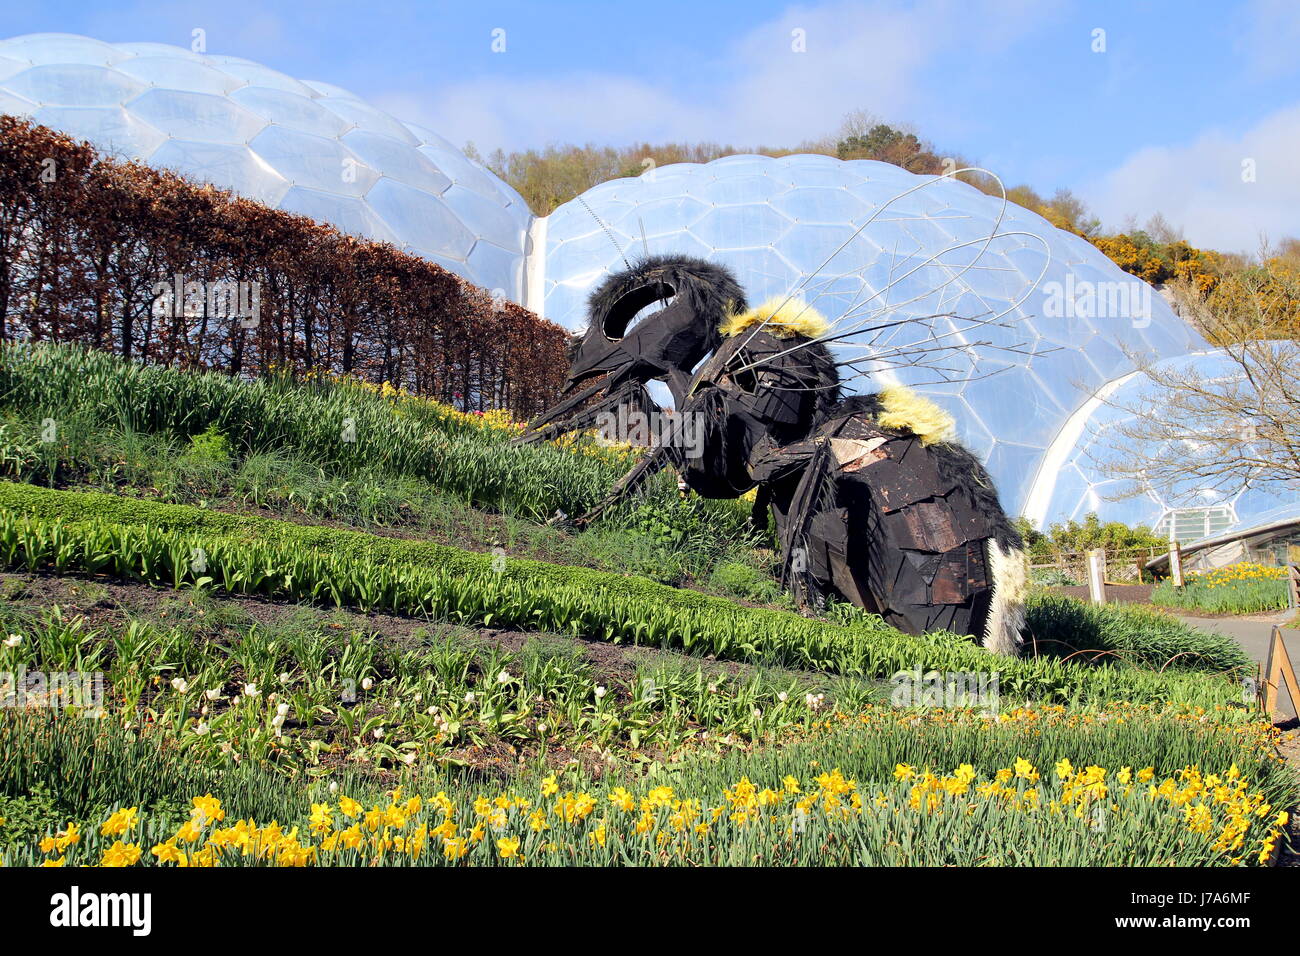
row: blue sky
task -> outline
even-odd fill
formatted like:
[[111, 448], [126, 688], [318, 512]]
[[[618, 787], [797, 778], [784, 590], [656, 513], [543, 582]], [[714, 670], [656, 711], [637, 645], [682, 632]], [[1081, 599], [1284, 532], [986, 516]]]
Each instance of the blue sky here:
[[[323, 80], [351, 89], [405, 119], [423, 122], [459, 144], [472, 140], [481, 148], [704, 139], [737, 145], [789, 145], [832, 132], [847, 111], [862, 108], [890, 122], [910, 124], [939, 147], [991, 167], [1012, 183], [1026, 182], [1045, 192], [1069, 186], [1113, 226], [1160, 211], [1195, 242], [1221, 248], [1254, 249], [1261, 231], [1273, 240], [1300, 233], [1300, 55], [1300, 2], [1293, 0], [1074, 2], [1055, 0], [779, 3], [775, 2], [561, 2], [475, 3], [349, 2], [286, 3], [244, 0], [165, 3], [46, 0], [39, 4], [8, 4], [0, 15], [0, 36], [49, 31], [80, 33], [111, 41], [151, 40], [189, 46], [192, 29], [203, 28], [209, 52], [245, 56], [301, 78]], [[504, 30], [505, 51], [492, 52], [493, 30]], [[1104, 30], [1105, 52], [1093, 52], [1095, 29]], [[792, 50], [794, 31], [803, 31], [805, 52]], [[1243, 162], [1249, 162], [1255, 178], [1243, 182]]]

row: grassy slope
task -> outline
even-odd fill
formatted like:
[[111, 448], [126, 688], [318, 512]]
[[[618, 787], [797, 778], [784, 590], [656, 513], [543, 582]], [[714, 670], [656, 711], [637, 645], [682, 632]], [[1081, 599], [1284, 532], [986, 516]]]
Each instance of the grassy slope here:
[[[235, 455], [217, 469], [216, 490], [229, 490], [231, 474], [259, 457], [318, 472], [327, 493], [314, 503], [253, 494], [257, 506], [302, 518], [326, 516], [352, 524], [391, 523], [420, 535], [449, 497], [470, 517], [486, 506], [504, 517], [488, 524], [494, 540], [465, 542], [485, 550], [498, 544], [501, 531], [534, 541], [532, 519], [585, 507], [624, 467], [616, 461], [560, 449], [508, 449], [500, 437], [416, 403], [394, 402], [350, 388], [245, 382], [123, 365], [105, 357], [46, 349], [24, 356], [7, 349], [0, 353], [0, 464], [8, 474], [51, 483], [86, 483], [87, 450], [104, 450], [90, 482], [124, 492], [202, 500], [213, 462], [195, 459], [190, 438], [210, 428], [233, 443]], [[904, 669], [986, 670], [994, 659], [951, 634], [910, 638], [857, 614], [842, 625], [665, 586], [626, 572], [615, 553], [582, 561], [616, 571], [511, 558], [497, 571], [491, 555], [439, 544], [110, 495], [81, 494], [5, 483], [0, 489], [0, 511], [9, 527], [9, 565], [24, 565], [21, 525], [42, 541], [35, 563], [45, 568], [61, 546], [68, 572], [105, 555], [72, 556], [78, 538], [109, 544], [161, 536], [147, 567], [126, 560], [119, 569], [128, 577], [165, 582], [157, 558], [177, 569], [196, 546], [234, 567], [247, 554], [308, 573], [396, 575], [457, 596], [452, 604], [391, 609], [480, 625], [551, 629], [587, 637], [643, 642], [731, 659], [876, 678]], [[987, 721], [952, 730], [923, 712], [919, 724], [899, 724], [890, 715], [871, 732], [871, 747], [851, 725], [821, 741], [741, 749], [731, 758], [690, 758], [665, 779], [711, 799], [745, 773], [774, 787], [786, 770], [804, 778], [810, 765], [844, 765], [846, 773], [879, 782], [899, 759], [947, 770], [973, 759], [985, 773], [1021, 754], [1042, 765], [1066, 755], [1108, 766], [1150, 764], [1169, 774], [1188, 762], [1238, 762], [1283, 801], [1294, 800], [1289, 777], [1235, 734], [1220, 735], [1176, 718], [1144, 718], [1067, 728], [990, 731]], [[0, 762], [0, 792], [10, 794], [9, 815], [87, 812], [125, 800], [154, 806], [164, 821], [183, 815], [183, 800], [205, 789], [221, 788], [239, 812], [286, 819], [306, 810], [307, 792], [287, 793], [268, 766], [192, 760], [194, 739], [177, 736], [72, 739], [48, 726], [23, 729], [8, 721], [0, 730], [27, 742]], [[1202, 641], [1186, 629], [1158, 618], [1036, 598], [1029, 617], [1049, 656], [1091, 647], [1117, 653], [1096, 663], [996, 659], [1007, 700], [1050, 699], [1101, 705], [1112, 700], [1179, 701], [1221, 708], [1237, 695], [1234, 683], [1205, 674], [1241, 664], [1238, 648]], [[646, 565], [704, 539], [732, 537], [745, 508], [722, 502], [685, 516], [669, 482], [652, 490], [648, 513], [620, 515], [605, 545], [651, 539]], [[742, 740], [807, 723], [808, 715], [782, 725], [771, 681], [760, 691], [723, 694], [729, 706], [710, 714], [711, 692], [704, 688], [682, 726], [743, 728]], [[401, 668], [376, 672], [392, 700], [409, 699], [417, 676], [438, 666], [416, 655]], [[452, 767], [434, 761], [411, 779], [423, 791], [446, 786], [461, 800], [473, 784]], [[123, 443], [142, 438], [171, 446], [142, 472], [117, 459]], [[378, 792], [375, 764], [327, 766], [360, 796]], [[433, 733], [385, 704], [379, 714], [424, 748]], [[745, 555], [740, 548], [663, 576], [676, 580]], [[732, 591], [772, 596], [758, 573], [742, 571]], [[47, 770], [55, 765], [88, 768], [93, 790]], [[50, 415], [61, 425], [60, 442], [38, 442], [36, 425]], [[372, 599], [343, 587], [334, 602], [366, 607]], [[227, 681], [218, 659], [199, 655], [192, 663]], [[143, 480], [145, 475], [184, 478], [171, 492]], [[542, 669], [520, 661], [530, 696]], [[304, 595], [274, 581], [267, 594], [296, 600]], [[403, 495], [428, 507], [416, 521], [400, 502]], [[575, 734], [591, 702], [588, 694], [565, 733]], [[1191, 647], [1198, 657], [1178, 659], [1163, 676], [1152, 671]], [[340, 642], [324, 634], [314, 647], [332, 655]], [[453, 682], [437, 685], [449, 702], [465, 689]], [[246, 652], [250, 661], [267, 641], [264, 634]], [[512, 772], [522, 785], [540, 769]], [[339, 441], [350, 418], [356, 441]], [[491, 658], [474, 681], [490, 679]], [[619, 691], [633, 703], [635, 681]], [[564, 543], [580, 558], [584, 543]], [[539, 716], [523, 723], [536, 736]]]
[[673, 584], [720, 584], [738, 597], [780, 598], [754, 571], [770, 561], [753, 550], [745, 502], [681, 499], [669, 475], [657, 476], [644, 497], [579, 535], [536, 523], [559, 512], [577, 515], [597, 500], [634, 459], [626, 451], [583, 440], [571, 446], [511, 447], [509, 431], [485, 426], [484, 419], [419, 399], [380, 395], [357, 385], [325, 382], [298, 384], [275, 379], [252, 382], [126, 364], [104, 355], [63, 348], [0, 348], [0, 474], [22, 482], [105, 491], [240, 511], [256, 510], [311, 521], [396, 530], [480, 550], [505, 547], [511, 554], [635, 573]]

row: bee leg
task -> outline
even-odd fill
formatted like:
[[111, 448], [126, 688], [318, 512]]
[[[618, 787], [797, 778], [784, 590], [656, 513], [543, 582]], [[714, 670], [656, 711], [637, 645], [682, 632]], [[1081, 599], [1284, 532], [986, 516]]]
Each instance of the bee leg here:
[[673, 447], [662, 445], [653, 449], [616, 484], [607, 497], [573, 523], [578, 528], [584, 528], [606, 511], [639, 489], [646, 481], [665, 467], [674, 463]]
[[814, 531], [822, 512], [835, 512], [834, 460], [825, 443], [817, 443], [805, 466], [791, 495], [781, 543], [783, 556], [781, 579], [799, 605], [820, 604], [834, 589], [826, 563], [828, 556], [821, 536]]
[[572, 397], [531, 422], [522, 433], [511, 440], [513, 445], [530, 444], [553, 439], [570, 432], [579, 432], [598, 425], [602, 415], [611, 414], [623, 406], [638, 412], [656, 413], [662, 411], [641, 384], [636, 382], [627, 382], [596, 404], [564, 416], [584, 400], [597, 393], [607, 379], [607, 375], [594, 385]]

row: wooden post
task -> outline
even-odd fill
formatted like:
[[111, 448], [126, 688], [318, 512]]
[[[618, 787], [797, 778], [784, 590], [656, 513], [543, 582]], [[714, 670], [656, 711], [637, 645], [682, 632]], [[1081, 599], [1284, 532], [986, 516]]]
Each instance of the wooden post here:
[[1300, 687], [1282, 635], [1282, 629], [1278, 624], [1272, 628], [1271, 641], [1266, 672], [1264, 710], [1271, 721], [1276, 710], [1278, 690], [1284, 680], [1289, 691], [1293, 706], [1300, 714]]
[[1170, 573], [1174, 586], [1180, 588], [1184, 586], [1184, 581], [1182, 561], [1181, 546], [1177, 540], [1171, 540], [1169, 555], [1169, 559]]
[[1288, 566], [1289, 594], [1289, 607], [1293, 609], [1300, 608], [1300, 564], [1292, 564]]
[[1105, 582], [1106, 562], [1104, 549], [1092, 549], [1087, 552], [1087, 572], [1089, 592], [1092, 602], [1096, 604], [1106, 604]]

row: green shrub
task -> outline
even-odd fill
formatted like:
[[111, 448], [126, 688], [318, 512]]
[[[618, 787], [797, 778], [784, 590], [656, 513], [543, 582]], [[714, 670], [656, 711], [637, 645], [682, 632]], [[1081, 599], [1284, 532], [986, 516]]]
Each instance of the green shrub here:
[[779, 604], [788, 599], [787, 594], [769, 573], [739, 561], [723, 561], [715, 568], [708, 582], [710, 587], [726, 594], [750, 601], [769, 604]]
[[1119, 522], [1102, 523], [1096, 513], [1088, 513], [1081, 523], [1072, 519], [1052, 524], [1045, 532], [1037, 530], [1028, 518], [1018, 517], [1014, 522], [1030, 553], [1037, 558], [1048, 559], [1063, 553], [1079, 553], [1095, 548], [1103, 548], [1112, 553], [1167, 547], [1167, 540], [1156, 535], [1145, 525], [1130, 527]]
[[1100, 606], [1061, 596], [1033, 595], [1027, 603], [1026, 616], [1038, 653], [1054, 657], [1068, 657], [1077, 653], [1075, 660], [1101, 659], [1088, 651], [1108, 652], [1100, 656], [1113, 656], [1159, 669], [1166, 667], [1190, 667], [1213, 671], [1248, 670], [1250, 658], [1236, 641], [1224, 635], [1203, 632], [1163, 613], [1138, 605], [1111, 604]]
[[204, 431], [191, 437], [189, 445], [188, 456], [203, 462], [224, 465], [229, 463], [233, 457], [233, 453], [229, 439], [213, 425], [208, 426]]
[[62, 828], [66, 819], [48, 785], [36, 781], [22, 794], [12, 795], [0, 794], [0, 846], [15, 846], [32, 843], [44, 834]]
[[1071, 576], [1067, 571], [1057, 568], [1039, 569], [1034, 570], [1031, 578], [1032, 584], [1042, 587], [1077, 587], [1081, 583]]

